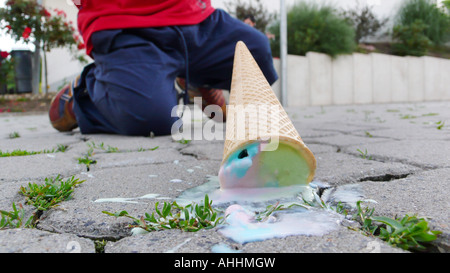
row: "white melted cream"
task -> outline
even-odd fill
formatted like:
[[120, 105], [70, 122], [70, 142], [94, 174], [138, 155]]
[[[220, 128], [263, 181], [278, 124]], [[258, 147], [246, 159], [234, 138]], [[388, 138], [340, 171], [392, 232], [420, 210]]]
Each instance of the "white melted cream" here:
[[339, 227], [342, 216], [328, 211], [320, 210], [294, 209], [294, 211], [290, 210], [283, 212], [277, 212], [273, 218], [263, 222], [255, 221], [255, 213], [239, 208], [227, 215], [227, 225], [220, 229], [219, 233], [234, 241], [242, 244], [250, 242], [259, 241], [275, 238], [283, 238], [289, 236], [299, 235], [312, 236], [321, 236], [335, 230]]
[[[181, 194], [176, 200], [178, 204], [185, 205], [195, 202], [199, 203], [204, 197], [208, 193], [209, 199], [213, 201], [213, 206], [224, 209], [226, 220], [224, 224], [220, 226], [218, 232], [224, 236], [238, 243], [244, 244], [249, 242], [260, 241], [275, 238], [283, 238], [289, 236], [301, 235], [308, 236], [321, 236], [339, 228], [343, 216], [332, 211], [312, 208], [308, 209], [297, 206], [288, 209], [275, 212], [265, 221], [260, 221], [256, 220], [257, 214], [265, 210], [268, 205], [274, 205], [278, 202], [286, 207], [292, 204], [303, 204], [302, 200], [298, 200], [300, 195], [307, 201], [310, 202], [314, 199], [313, 190], [319, 186], [312, 181], [311, 186], [293, 186], [287, 187], [253, 188], [220, 189], [218, 178], [211, 176], [208, 181], [204, 184], [186, 191]], [[216, 246], [212, 251], [214, 252], [229, 251], [222, 246]]]
[[239, 250], [236, 250], [227, 245], [223, 243], [219, 243], [212, 246], [211, 251], [211, 252], [216, 253], [240, 253], [243, 251]]
[[140, 202], [137, 200], [148, 199], [171, 199], [167, 197], [159, 197], [159, 194], [155, 194], [151, 193], [152, 194], [147, 194], [143, 196], [139, 197], [127, 197], [107, 198], [101, 198], [94, 201], [92, 202], [97, 203], [104, 203], [108, 202], [117, 203], [128, 203], [137, 204]]

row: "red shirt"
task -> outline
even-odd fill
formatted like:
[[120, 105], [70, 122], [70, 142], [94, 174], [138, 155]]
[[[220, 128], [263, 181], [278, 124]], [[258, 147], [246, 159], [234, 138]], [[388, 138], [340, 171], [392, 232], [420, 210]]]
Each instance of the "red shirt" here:
[[86, 44], [87, 54], [91, 55], [92, 47], [90, 38], [93, 32], [110, 29], [156, 27], [180, 25], [187, 25], [198, 24], [207, 18], [214, 10], [209, 0], [73, 0], [79, 9], [78, 18], [78, 27]]

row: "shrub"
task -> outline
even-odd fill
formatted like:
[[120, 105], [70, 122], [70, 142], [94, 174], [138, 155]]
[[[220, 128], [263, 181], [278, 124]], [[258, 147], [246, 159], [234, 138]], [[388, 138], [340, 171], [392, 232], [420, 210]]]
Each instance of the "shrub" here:
[[436, 4], [435, 1], [429, 0], [406, 0], [401, 7], [397, 15], [395, 27], [400, 26], [412, 28], [413, 24], [418, 24], [417, 21], [421, 20], [426, 27], [423, 31], [424, 35], [435, 45], [438, 46], [443, 44], [449, 40], [450, 26], [450, 16], [445, 13], [444, 9], [440, 9]]
[[[355, 31], [351, 25], [337, 14], [337, 11], [330, 6], [320, 6], [312, 3], [300, 2], [289, 8], [287, 16], [288, 48], [288, 53], [296, 55], [305, 55], [308, 51], [312, 51], [324, 53], [334, 57], [340, 54], [352, 53], [356, 46], [355, 41]], [[271, 44], [274, 56], [279, 56], [280, 38], [280, 22], [278, 21], [270, 27], [270, 32], [276, 35]]]
[[428, 49], [432, 44], [431, 40], [430, 40], [425, 33], [428, 26], [424, 24], [422, 20], [415, 20], [412, 24], [408, 25], [398, 25], [393, 28], [393, 38], [400, 43], [395, 43], [392, 45], [393, 53], [399, 55], [403, 56], [408, 55], [417, 56], [421, 56], [425, 55]]

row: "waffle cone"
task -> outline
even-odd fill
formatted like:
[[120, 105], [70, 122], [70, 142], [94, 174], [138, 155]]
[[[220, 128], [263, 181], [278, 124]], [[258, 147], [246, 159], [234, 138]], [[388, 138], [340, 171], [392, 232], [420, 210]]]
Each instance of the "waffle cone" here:
[[[297, 150], [305, 159], [309, 167], [310, 172], [308, 178], [308, 183], [313, 179], [316, 167], [316, 161], [314, 156], [304, 143], [281, 104], [274, 93], [271, 87], [249, 50], [243, 42], [239, 41], [236, 46], [234, 61], [231, 88], [227, 113], [226, 136], [222, 164], [224, 164], [231, 154], [249, 144], [258, 141], [263, 141], [267, 142], [270, 139], [276, 139], [281, 143], [288, 144]], [[267, 109], [268, 115], [261, 115], [258, 109]], [[242, 109], [244, 108], [248, 118], [242, 118]]]

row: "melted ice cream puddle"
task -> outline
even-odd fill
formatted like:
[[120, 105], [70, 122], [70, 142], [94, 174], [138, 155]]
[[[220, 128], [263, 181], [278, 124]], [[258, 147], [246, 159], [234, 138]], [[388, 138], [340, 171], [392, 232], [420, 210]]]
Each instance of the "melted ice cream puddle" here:
[[239, 207], [227, 215], [227, 225], [220, 229], [219, 233], [241, 244], [275, 238], [282, 238], [295, 235], [321, 236], [330, 232], [338, 228], [341, 219], [340, 215], [332, 213], [328, 211], [308, 210], [303, 208], [291, 210], [289, 212], [277, 213], [275, 219], [263, 222], [258, 222], [254, 220], [255, 214], [252, 212], [243, 208], [238, 205], [234, 205]]
[[221, 244], [217, 244], [213, 246], [212, 245], [211, 251], [214, 253], [240, 253], [243, 251], [237, 250], [236, 250], [227, 245], [223, 243], [219, 243]]
[[207, 183], [188, 190], [182, 193], [175, 201], [181, 205], [186, 205], [193, 202], [200, 203], [204, 198], [205, 194], [208, 194], [210, 200], [213, 200], [213, 206], [225, 210], [226, 222], [219, 228], [218, 232], [224, 236], [242, 244], [250, 242], [259, 241], [275, 238], [281, 238], [295, 235], [320, 236], [328, 233], [338, 228], [343, 216], [331, 211], [316, 209], [308, 209], [301, 207], [293, 207], [289, 209], [275, 212], [267, 221], [257, 221], [255, 218], [258, 212], [264, 211], [268, 205], [274, 205], [278, 202], [287, 206], [294, 203], [298, 203], [303, 204], [302, 200], [297, 199], [301, 194], [306, 201], [312, 201], [314, 197], [313, 193], [314, 189], [308, 185], [298, 185], [283, 187], [250, 188], [228, 189], [221, 189], [218, 177], [210, 176]]
[[147, 194], [143, 196], [139, 197], [130, 197], [132, 198], [127, 197], [107, 198], [101, 198], [94, 201], [92, 202], [97, 203], [103, 203], [107, 202], [120, 203], [127, 203], [138, 204], [139, 202], [134, 200], [147, 199], [172, 199], [168, 197], [159, 197], [159, 194], [155, 194], [151, 193], [152, 194]]

